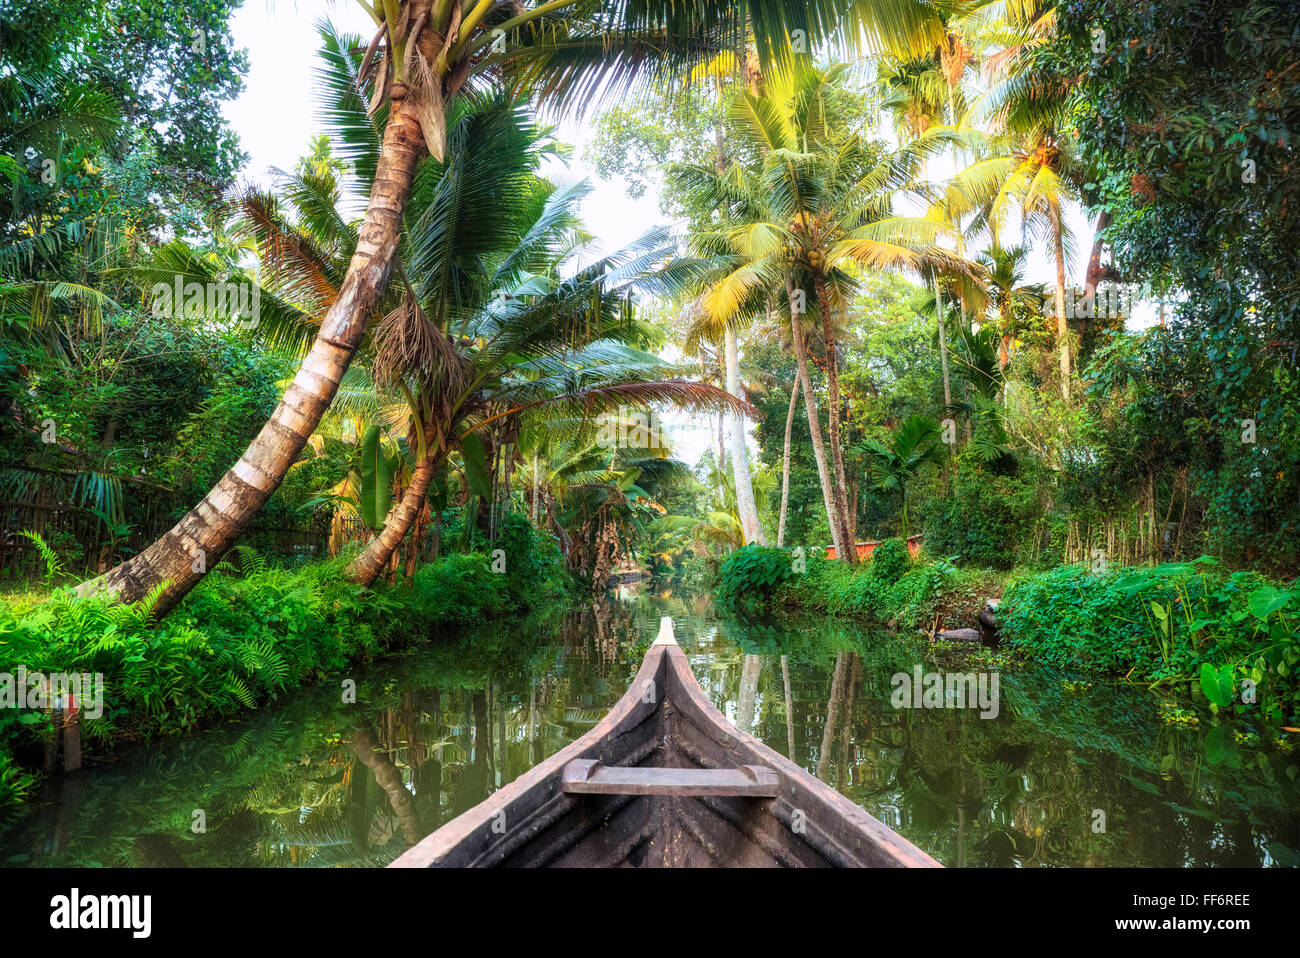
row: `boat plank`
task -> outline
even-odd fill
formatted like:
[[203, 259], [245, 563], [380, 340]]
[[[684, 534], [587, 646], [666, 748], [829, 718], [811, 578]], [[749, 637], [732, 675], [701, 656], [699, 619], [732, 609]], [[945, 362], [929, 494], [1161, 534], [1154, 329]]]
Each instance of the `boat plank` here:
[[566, 764], [562, 779], [564, 792], [572, 794], [618, 794], [694, 796], [727, 796], [769, 798], [778, 795], [779, 777], [771, 770], [757, 766], [743, 766], [736, 768], [709, 768], [691, 769], [667, 767], [610, 767], [591, 759], [579, 759]]

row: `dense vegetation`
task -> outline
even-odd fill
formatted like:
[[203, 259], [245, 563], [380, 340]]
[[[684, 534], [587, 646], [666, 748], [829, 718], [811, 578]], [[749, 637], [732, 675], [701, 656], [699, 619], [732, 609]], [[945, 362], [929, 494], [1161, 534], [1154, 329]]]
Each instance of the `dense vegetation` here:
[[[85, 673], [103, 675], [103, 716], [84, 724], [91, 753], [107, 752], [116, 743], [194, 729], [197, 724], [277, 701], [287, 692], [328, 676], [348, 676], [347, 668], [443, 634], [448, 628], [522, 616], [548, 607], [566, 594], [567, 579], [552, 540], [532, 535], [526, 526], [512, 530], [513, 555], [528, 565], [518, 574], [493, 573], [490, 555], [482, 552], [455, 553], [422, 565], [409, 583], [367, 589], [344, 577], [345, 557], [292, 569], [272, 567], [249, 547], [238, 548], [240, 572], [227, 562], [213, 571], [172, 616], [152, 622], [149, 598], [132, 606], [74, 597], [66, 588], [43, 600], [18, 599], [0, 602], [0, 672]], [[35, 779], [15, 766], [14, 753], [33, 755], [60, 715], [7, 708], [0, 710], [0, 806], [23, 798]]]
[[[519, 612], [574, 588], [599, 595], [624, 571], [673, 587], [712, 588], [721, 602], [754, 611], [789, 606], [914, 630], [968, 625], [990, 597], [1014, 650], [1066, 669], [1093, 669], [1201, 695], [1217, 709], [1293, 730], [1298, 717], [1300, 525], [1300, 170], [1295, 162], [1300, 12], [1279, 0], [891, 0], [847, 5], [825, 2], [473, 4], [405, 0], [363, 5], [376, 23], [373, 41], [320, 22], [316, 93], [327, 130], [269, 183], [238, 183], [245, 156], [220, 114], [248, 68], [229, 31], [233, 2], [206, 3], [183, 19], [162, 2], [0, 3], [0, 467], [0, 667], [103, 671], [111, 701], [103, 741], [178, 729], [255, 704], [446, 624]], [[591, 184], [543, 172], [572, 154], [540, 117], [587, 109], [585, 162], [639, 195], [655, 190], [665, 220], [618, 249], [604, 248], [580, 217]], [[28, 756], [48, 730], [45, 716], [4, 712], [0, 743]], [[31, 789], [30, 766], [0, 752], [0, 801]], [[709, 438], [695, 458], [663, 418], [688, 421]], [[869, 563], [856, 562], [863, 540], [880, 540]]]

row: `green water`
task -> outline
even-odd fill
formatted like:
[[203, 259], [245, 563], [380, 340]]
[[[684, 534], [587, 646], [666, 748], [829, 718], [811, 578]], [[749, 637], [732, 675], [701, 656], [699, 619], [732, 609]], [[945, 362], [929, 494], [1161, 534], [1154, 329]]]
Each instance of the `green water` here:
[[[1142, 689], [1094, 680], [1089, 684], [1033, 667], [1001, 668], [999, 715], [985, 720], [972, 709], [895, 709], [890, 676], [914, 669], [968, 671], [963, 655], [848, 623], [798, 617], [744, 623], [720, 615], [707, 601], [641, 596], [577, 609], [538, 625], [495, 628], [451, 639], [325, 682], [274, 709], [212, 731], [164, 742], [49, 784], [32, 808], [0, 831], [0, 862], [8, 866], [120, 866], [180, 863], [196, 866], [379, 866], [588, 730], [624, 692], [664, 615], [671, 615], [699, 682], [720, 710], [949, 866], [1247, 866], [1296, 864], [1300, 840], [1299, 757], [1238, 741], [1246, 726], [1216, 727], [1207, 713], [1196, 728], [1170, 726], [1159, 717], [1160, 698]], [[341, 701], [344, 678], [356, 680], [357, 704]]]

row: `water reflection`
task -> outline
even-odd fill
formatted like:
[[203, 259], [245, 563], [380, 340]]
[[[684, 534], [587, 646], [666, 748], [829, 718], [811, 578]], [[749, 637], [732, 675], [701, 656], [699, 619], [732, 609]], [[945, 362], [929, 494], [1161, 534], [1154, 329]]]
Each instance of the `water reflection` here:
[[[719, 617], [706, 599], [635, 596], [585, 606], [545, 621], [490, 629], [433, 645], [358, 673], [358, 705], [340, 702], [338, 676], [270, 714], [153, 749], [69, 779], [51, 779], [39, 806], [8, 824], [0, 838], [0, 860], [12, 865], [379, 866], [414, 843], [590, 729], [625, 690], [657, 630], [659, 616], [671, 614], [700, 684], [725, 715], [836, 788], [948, 866], [1295, 864], [1300, 832], [1296, 758], [1236, 742], [1237, 728], [1191, 730], [1165, 725], [1150, 694], [1128, 686], [1072, 684], [1053, 671], [1027, 670], [1003, 676], [1001, 711], [995, 720], [964, 709], [893, 709], [890, 676], [930, 662], [930, 647], [821, 618], [744, 622]], [[1094, 831], [1097, 810], [1105, 816], [1105, 832]]]

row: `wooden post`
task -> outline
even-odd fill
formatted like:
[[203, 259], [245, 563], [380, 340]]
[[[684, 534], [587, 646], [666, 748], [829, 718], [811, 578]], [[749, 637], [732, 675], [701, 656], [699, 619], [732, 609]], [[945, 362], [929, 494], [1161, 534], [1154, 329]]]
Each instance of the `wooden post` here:
[[81, 745], [80, 710], [74, 694], [68, 693], [65, 699], [65, 716], [62, 723], [63, 729], [64, 751], [64, 772], [78, 772], [81, 767]]

